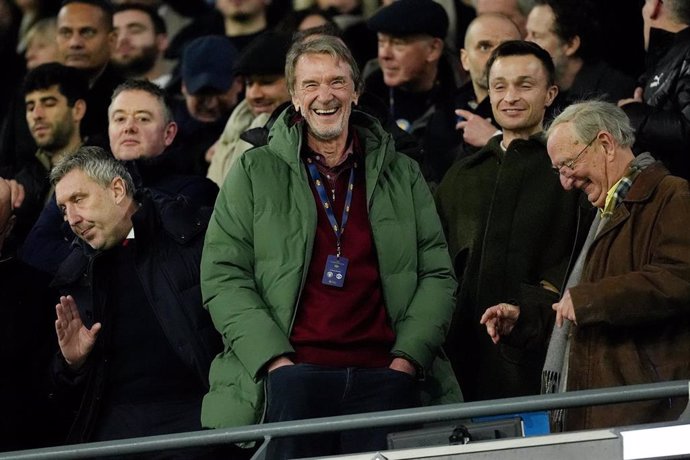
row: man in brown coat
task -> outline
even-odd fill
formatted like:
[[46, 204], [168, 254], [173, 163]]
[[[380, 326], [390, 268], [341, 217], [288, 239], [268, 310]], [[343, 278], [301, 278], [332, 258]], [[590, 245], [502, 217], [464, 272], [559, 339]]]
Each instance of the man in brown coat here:
[[[569, 286], [559, 302], [553, 305], [557, 317], [546, 362], [560, 354], [560, 366], [551, 372], [553, 391], [589, 389], [690, 378], [690, 267], [690, 189], [687, 181], [670, 175], [667, 169], [647, 153], [634, 157], [631, 148], [634, 141], [634, 132], [625, 113], [611, 103], [591, 101], [572, 105], [555, 119], [548, 131], [548, 152], [563, 187], [581, 189], [598, 211], [581, 256], [570, 277]], [[687, 397], [575, 409], [569, 410], [564, 419], [564, 429], [571, 430], [627, 425], [677, 419], [687, 402]], [[519, 312], [500, 304], [487, 310], [482, 319], [495, 342], [518, 326]], [[563, 336], [563, 347], [554, 346], [557, 336]], [[565, 332], [571, 323], [569, 334]]]

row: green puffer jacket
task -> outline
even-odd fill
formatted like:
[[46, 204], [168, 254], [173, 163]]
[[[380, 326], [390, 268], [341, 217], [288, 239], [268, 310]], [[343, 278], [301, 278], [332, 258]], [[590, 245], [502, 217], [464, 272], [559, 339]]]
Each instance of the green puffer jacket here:
[[[278, 119], [270, 132], [268, 145], [253, 150], [242, 156], [230, 171], [218, 197], [206, 237], [201, 266], [202, 292], [205, 304], [224, 340], [224, 351], [215, 358], [210, 369], [210, 392], [205, 396], [202, 407], [202, 425], [211, 429], [259, 423], [264, 409], [264, 367], [273, 358], [293, 351], [289, 337], [311, 256], [317, 222], [317, 208], [309, 185], [307, 172], [300, 158], [304, 122], [292, 123], [294, 112], [290, 107]], [[365, 150], [366, 186], [369, 216], [377, 253], [385, 302], [396, 339], [391, 354], [411, 359], [423, 372], [423, 400], [430, 405], [462, 401], [459, 386], [441, 349], [453, 313], [456, 284], [445, 240], [431, 195], [416, 163], [395, 151], [392, 139], [373, 118], [354, 110], [350, 120]]]

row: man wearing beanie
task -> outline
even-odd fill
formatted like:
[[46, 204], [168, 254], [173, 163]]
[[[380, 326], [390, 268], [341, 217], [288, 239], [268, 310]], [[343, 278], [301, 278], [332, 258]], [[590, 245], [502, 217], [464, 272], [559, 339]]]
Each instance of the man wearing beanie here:
[[290, 98], [284, 78], [285, 60], [291, 37], [273, 32], [266, 32], [254, 40], [244, 49], [235, 66], [235, 74], [245, 79], [245, 99], [239, 103], [232, 113], [220, 137], [207, 156], [207, 161], [210, 161], [207, 177], [221, 186], [228, 171], [239, 155], [253, 146], [239, 137], [247, 130], [264, 126], [275, 109]]
[[445, 50], [443, 41], [448, 28], [448, 17], [443, 7], [431, 0], [398, 0], [378, 11], [368, 22], [369, 27], [378, 33], [378, 68], [365, 75], [367, 89], [382, 99], [387, 105], [390, 115], [402, 129], [414, 135], [422, 146], [424, 153], [421, 164], [426, 180], [432, 184], [438, 183], [453, 161], [455, 149], [459, 143], [460, 139], [454, 128], [456, 122], [452, 104], [452, 96], [459, 83], [457, 58]]

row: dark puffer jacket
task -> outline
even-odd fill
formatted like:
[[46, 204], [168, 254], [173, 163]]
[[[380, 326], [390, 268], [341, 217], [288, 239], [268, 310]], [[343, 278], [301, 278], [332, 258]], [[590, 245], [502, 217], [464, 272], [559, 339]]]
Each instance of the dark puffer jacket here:
[[[208, 388], [208, 373], [211, 361], [222, 348], [221, 340], [201, 302], [199, 267], [204, 236], [210, 214], [210, 208], [199, 208], [190, 204], [183, 196], [175, 199], [142, 189], [136, 196], [141, 206], [132, 217], [137, 243], [136, 270], [146, 296], [172, 348], [191, 373], [198, 376], [201, 388]], [[74, 297], [85, 324], [88, 328], [105, 317], [106, 280], [112, 270], [105, 259], [80, 242], [60, 267], [53, 282], [63, 293]], [[106, 361], [103, 355], [103, 334], [101, 334], [83, 369], [78, 373], [71, 372], [62, 359], [55, 359], [54, 372], [57, 394], [67, 399], [75, 398], [81, 401], [69, 438], [70, 443], [88, 441], [96, 421], [105, 385]]]

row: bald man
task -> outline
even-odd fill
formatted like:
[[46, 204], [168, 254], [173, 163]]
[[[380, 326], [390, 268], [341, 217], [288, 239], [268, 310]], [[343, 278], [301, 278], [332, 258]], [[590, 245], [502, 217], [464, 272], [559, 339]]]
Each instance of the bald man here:
[[534, 0], [474, 0], [475, 9], [478, 16], [489, 13], [496, 13], [505, 15], [513, 21], [518, 26], [522, 39], [527, 35], [526, 27], [527, 17], [534, 5]]

